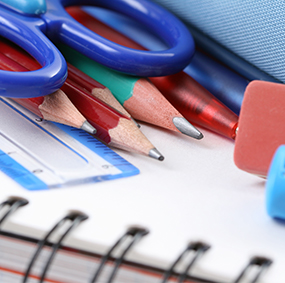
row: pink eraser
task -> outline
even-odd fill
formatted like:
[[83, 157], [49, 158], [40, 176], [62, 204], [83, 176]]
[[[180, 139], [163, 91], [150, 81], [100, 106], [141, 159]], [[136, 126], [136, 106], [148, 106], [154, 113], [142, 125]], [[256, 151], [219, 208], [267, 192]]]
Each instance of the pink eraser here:
[[251, 81], [245, 91], [243, 102], [241, 108], [234, 152], [234, 161], [237, 167], [247, 172], [263, 176], [266, 176], [273, 156], [278, 146], [285, 143], [285, 85], [283, 84], [261, 81]]

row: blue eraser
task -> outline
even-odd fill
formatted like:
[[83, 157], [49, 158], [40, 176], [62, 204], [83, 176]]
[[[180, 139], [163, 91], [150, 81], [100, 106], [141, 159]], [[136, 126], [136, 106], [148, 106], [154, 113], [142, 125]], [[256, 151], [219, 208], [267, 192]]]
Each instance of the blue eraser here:
[[267, 177], [266, 188], [266, 206], [267, 212], [271, 217], [276, 218], [285, 219], [285, 145], [280, 145], [275, 152], [270, 165]]

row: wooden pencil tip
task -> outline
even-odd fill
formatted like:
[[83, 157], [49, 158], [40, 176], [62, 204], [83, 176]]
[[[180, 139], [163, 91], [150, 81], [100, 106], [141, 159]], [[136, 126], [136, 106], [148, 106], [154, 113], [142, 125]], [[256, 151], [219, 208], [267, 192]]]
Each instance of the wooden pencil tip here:
[[139, 129], [141, 126], [140, 124], [136, 122], [132, 117], [131, 119], [135, 124]]

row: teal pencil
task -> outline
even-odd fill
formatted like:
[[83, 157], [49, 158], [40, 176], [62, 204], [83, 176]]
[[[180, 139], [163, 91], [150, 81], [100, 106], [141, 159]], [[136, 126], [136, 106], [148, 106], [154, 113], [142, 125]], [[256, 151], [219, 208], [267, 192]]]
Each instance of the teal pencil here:
[[78, 52], [64, 45], [61, 44], [57, 46], [65, 57], [67, 61], [109, 89], [120, 103], [121, 103], [134, 119], [145, 122], [174, 131], [180, 132], [196, 139], [200, 139], [203, 137], [202, 133], [184, 118], [168, 101], [148, 79], [131, 76], [114, 71], [90, 59]]

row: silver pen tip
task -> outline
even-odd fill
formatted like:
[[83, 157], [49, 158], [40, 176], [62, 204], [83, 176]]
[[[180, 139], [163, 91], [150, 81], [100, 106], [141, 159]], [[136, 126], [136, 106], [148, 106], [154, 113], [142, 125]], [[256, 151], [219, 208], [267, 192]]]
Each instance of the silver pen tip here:
[[173, 119], [173, 123], [178, 130], [182, 133], [189, 136], [199, 140], [203, 138], [203, 134], [195, 127], [183, 117], [174, 117]]
[[160, 161], [163, 161], [164, 160], [164, 156], [155, 148], [151, 149], [149, 152], [149, 156], [156, 159]]
[[82, 124], [81, 129], [91, 134], [96, 134], [97, 131], [86, 119], [85, 122]]

